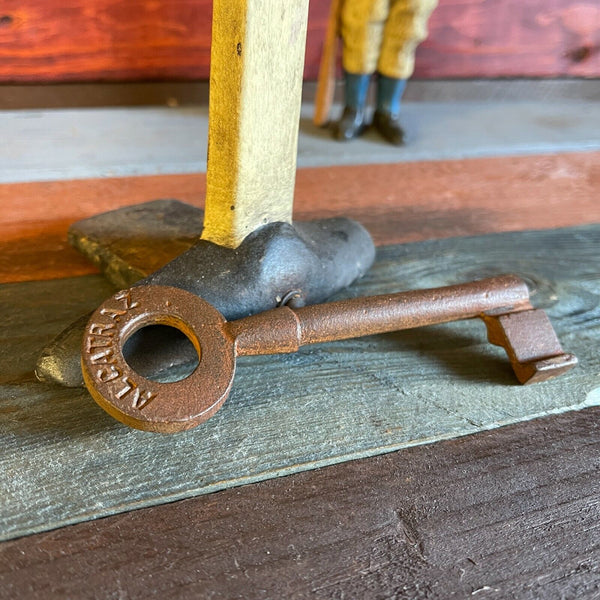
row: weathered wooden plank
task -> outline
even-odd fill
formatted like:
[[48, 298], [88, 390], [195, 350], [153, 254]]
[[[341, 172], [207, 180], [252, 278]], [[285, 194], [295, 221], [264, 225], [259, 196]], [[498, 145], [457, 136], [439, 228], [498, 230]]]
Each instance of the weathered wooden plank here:
[[[535, 100], [511, 102], [501, 99], [493, 102], [468, 100], [457, 102], [404, 102], [401, 117], [408, 141], [405, 147], [400, 148], [384, 143], [374, 130], [349, 144], [340, 144], [326, 131], [316, 127], [309, 121], [313, 105], [305, 104], [302, 109], [297, 151], [298, 168], [476, 158], [600, 151], [600, 78], [595, 84], [598, 89], [597, 98], [584, 101]], [[208, 111], [206, 107], [147, 108], [41, 111], [0, 111], [0, 126], [4, 143], [0, 148], [0, 183], [6, 183], [205, 172], [207, 168]], [[217, 135], [222, 142], [225, 136]]]
[[[367, 227], [379, 245], [421, 240], [430, 238], [484, 234], [499, 231], [562, 227], [600, 221], [600, 204], [597, 200], [597, 190], [600, 185], [600, 152], [570, 154], [332, 167], [298, 170], [296, 187], [295, 218], [299, 220], [344, 215], [357, 219]], [[206, 187], [204, 174], [41, 182], [0, 185], [0, 282], [47, 279], [93, 273], [95, 269], [66, 244], [67, 230], [71, 223], [98, 213], [158, 198], [175, 197], [198, 208], [203, 205]]]
[[0, 598], [179, 598], [251, 599], [266, 598], [343, 598], [380, 599], [517, 598], [531, 600], [562, 598], [594, 598], [599, 592], [600, 546], [598, 534], [598, 470], [600, 409], [594, 408], [524, 423], [481, 434], [343, 464], [202, 497], [120, 515], [0, 544]]
[[[182, 81], [92, 82], [48, 84], [4, 84], [0, 96], [0, 110], [159, 106], [174, 107], [192, 105], [208, 105], [209, 81], [199, 81]], [[412, 79], [408, 82], [403, 98], [404, 104], [414, 102], [457, 102], [524, 101], [553, 102], [571, 100], [581, 102], [600, 99], [600, 85], [597, 80], [580, 78], [540, 79], [521, 78], [517, 79], [482, 79], [434, 80]], [[307, 103], [315, 100], [316, 82], [304, 81], [303, 98]], [[343, 87], [341, 79], [336, 86], [336, 92], [341, 102]]]
[[[0, 14], [0, 81], [105, 81], [208, 78], [210, 50], [211, 24], [211, 0], [189, 0], [146, 2], [139, 0], [50, 1], [46, 0], [4, 0]], [[429, 23], [430, 37], [418, 50], [416, 76], [421, 77], [578, 76], [598, 76], [600, 69], [598, 6], [593, 0], [539, 0], [524, 2], [517, 0], [441, 0]], [[312, 79], [316, 78], [327, 19], [329, 2], [311, 2], [305, 76]]]
[[517, 0], [461, 0], [446, 2], [442, 0], [430, 20], [430, 38], [418, 49], [416, 77], [506, 77], [574, 75], [581, 76], [598, 76], [600, 57], [598, 50], [600, 39], [600, 9], [594, 1], [566, 2], [559, 0], [539, 0], [524, 2]]
[[[52, 388], [26, 379], [38, 350], [48, 338], [50, 326], [35, 337], [41, 322], [55, 323], [57, 333], [67, 319], [74, 319], [87, 301], [91, 310], [104, 290], [99, 277], [0, 286], [0, 311], [9, 316], [2, 325], [1, 371], [3, 375], [0, 459], [0, 522], [3, 539], [268, 478], [477, 431], [554, 412], [600, 403], [600, 358], [597, 353], [600, 325], [600, 226], [545, 232], [512, 233], [381, 248], [374, 270], [346, 294], [364, 294], [437, 285], [510, 271], [522, 274], [533, 284], [535, 304], [548, 309], [565, 348], [577, 354], [582, 364], [570, 374], [543, 385], [517, 387], [502, 351], [486, 343], [483, 325], [478, 322], [457, 323], [420, 330], [310, 347], [294, 355], [279, 357], [248, 357], [240, 361], [232, 395], [218, 415], [199, 428], [176, 436], [163, 436], [130, 430], [111, 419], [93, 403], [86, 392]], [[15, 348], [23, 358], [17, 364]]]
[[[0, 288], [0, 301], [3, 317], [0, 327], [0, 340], [10, 340], [10, 346], [0, 351], [0, 385], [35, 381], [34, 366], [39, 356], [39, 344], [44, 338], [49, 342], [56, 334], [57, 329], [68, 326], [72, 322], [74, 314], [86, 314], [90, 309], [90, 303], [98, 305], [114, 292], [113, 288], [102, 276], [87, 276], [37, 283], [24, 283], [16, 287]], [[18, 306], [10, 304], [18, 301]], [[2, 393], [2, 398], [6, 400], [6, 395]]]

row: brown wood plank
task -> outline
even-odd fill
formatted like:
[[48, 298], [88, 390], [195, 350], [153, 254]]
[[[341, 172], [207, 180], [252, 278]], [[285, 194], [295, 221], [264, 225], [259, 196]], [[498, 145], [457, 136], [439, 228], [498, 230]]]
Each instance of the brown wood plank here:
[[116, 178], [0, 185], [0, 282], [32, 280], [81, 275], [96, 272], [90, 263], [69, 246], [67, 239], [67, 230], [72, 221], [115, 208], [147, 201], [149, 197], [177, 197], [191, 204], [202, 205], [205, 192], [205, 174], [196, 175]]
[[[54, 83], [2, 85], [0, 96], [0, 110], [126, 106], [167, 106], [208, 105], [209, 93], [209, 83], [205, 81], [166, 81]], [[432, 80], [411, 79], [402, 98], [408, 102], [489, 101], [552, 102], [568, 100], [585, 101], [600, 101], [600, 83], [596, 79], [563, 78], [559, 79]], [[317, 83], [305, 81], [303, 89], [303, 101], [314, 102]], [[342, 100], [343, 86], [341, 82], [336, 88], [337, 99]]]
[[0, 79], [4, 81], [52, 81], [207, 78], [210, 59], [211, 15], [212, 0], [185, 0], [150, 2], [143, 0], [68, 0], [52, 2], [45, 0], [5, 0], [2, 4], [0, 20]]
[[532, 0], [441, 0], [430, 21], [430, 38], [418, 48], [415, 76], [424, 78], [461, 77], [545, 77], [562, 75], [596, 77], [600, 74], [600, 7], [594, 1]]
[[469, 437], [344, 464], [69, 527], [0, 544], [0, 598], [291, 598], [428, 598], [596, 598], [600, 589], [600, 556], [598, 474], [600, 408], [543, 419]]
[[[115, 81], [165, 79], [207, 79], [209, 70], [212, 4], [210, 0], [187, 0], [147, 2], [143, 0], [4, 0], [0, 9], [0, 82]], [[418, 50], [416, 76], [428, 78], [455, 77], [542, 76], [573, 76], [596, 77], [600, 74], [600, 34], [598, 5], [592, 1], [568, 0], [441, 0], [430, 21], [430, 37]], [[310, 79], [316, 79], [330, 1], [311, 2], [305, 76]]]
[[[295, 218], [299, 220], [342, 215], [358, 219], [370, 230], [379, 245], [446, 237], [483, 234], [498, 231], [552, 228], [600, 221], [600, 204], [596, 199], [600, 183], [600, 152], [541, 156], [510, 157], [303, 169], [298, 172], [296, 186]], [[93, 273], [94, 269], [67, 245], [66, 232], [72, 222], [104, 211], [157, 198], [175, 198], [202, 207], [205, 193], [205, 175], [193, 175], [114, 178], [0, 185], [0, 282], [37, 280]]]

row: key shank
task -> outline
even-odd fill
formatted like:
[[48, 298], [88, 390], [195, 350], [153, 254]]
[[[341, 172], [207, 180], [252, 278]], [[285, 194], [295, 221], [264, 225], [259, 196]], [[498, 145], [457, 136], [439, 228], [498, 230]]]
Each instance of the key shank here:
[[513, 276], [503, 276], [463, 284], [431, 289], [402, 292], [395, 294], [345, 300], [328, 304], [309, 306], [295, 311], [301, 323], [301, 345], [344, 339], [407, 329], [477, 317], [490, 312], [507, 313], [531, 309], [527, 285], [520, 279]]
[[237, 355], [247, 355], [295, 352], [302, 345], [339, 340], [412, 328], [481, 316], [493, 312], [508, 313], [531, 308], [527, 286], [522, 280], [514, 276], [502, 276], [452, 286], [349, 299], [295, 309], [284, 307], [228, 323], [227, 327], [236, 343]]
[[273, 310], [226, 324], [226, 330], [235, 342], [236, 355], [252, 355], [296, 352], [302, 345], [346, 339], [478, 317], [486, 323], [489, 342], [504, 347], [520, 383], [532, 383], [559, 375], [576, 364], [575, 356], [564, 353], [549, 320], [543, 311], [533, 309], [530, 303], [528, 289], [524, 281], [516, 276], [506, 275], [458, 285], [362, 298], [357, 298], [294, 309], [286, 307]]

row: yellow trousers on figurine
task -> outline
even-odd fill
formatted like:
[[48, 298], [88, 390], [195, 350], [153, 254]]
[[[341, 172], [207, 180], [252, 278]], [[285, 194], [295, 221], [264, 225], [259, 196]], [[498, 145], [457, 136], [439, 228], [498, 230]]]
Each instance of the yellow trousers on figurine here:
[[341, 12], [341, 30], [343, 41], [343, 64], [345, 71], [354, 74], [371, 74], [377, 70], [385, 76], [398, 79], [407, 79], [413, 74], [416, 46], [427, 37], [427, 21], [438, 0], [343, 0]]

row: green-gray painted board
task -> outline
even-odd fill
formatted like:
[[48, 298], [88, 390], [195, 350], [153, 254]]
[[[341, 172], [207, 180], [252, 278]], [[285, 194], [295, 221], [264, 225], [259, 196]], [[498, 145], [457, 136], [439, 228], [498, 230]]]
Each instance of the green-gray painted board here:
[[65, 389], [35, 382], [31, 373], [38, 351], [51, 337], [79, 315], [93, 309], [111, 291], [100, 276], [0, 286], [1, 333], [0, 370], [0, 539], [7, 539], [120, 512], [356, 458], [466, 434], [552, 413], [600, 403], [600, 226], [540, 232], [511, 233], [436, 241], [381, 248], [372, 271], [344, 295], [363, 295], [448, 284], [505, 272], [521, 273], [532, 285], [534, 305], [547, 308], [565, 349], [576, 354], [581, 364], [569, 374], [550, 382], [526, 387], [517, 385], [502, 349], [487, 344], [483, 323], [470, 321], [305, 348], [295, 355], [241, 358], [232, 394], [216, 417], [192, 431], [170, 436], [134, 431], [115, 421], [98, 408], [85, 390]]

